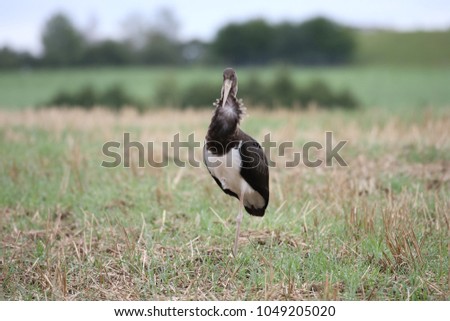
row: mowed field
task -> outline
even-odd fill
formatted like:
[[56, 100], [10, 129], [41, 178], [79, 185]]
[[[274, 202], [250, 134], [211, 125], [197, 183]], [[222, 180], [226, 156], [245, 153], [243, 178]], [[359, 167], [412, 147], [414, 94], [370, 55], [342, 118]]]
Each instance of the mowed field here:
[[[172, 142], [177, 133], [183, 141], [192, 133], [201, 146], [211, 115], [211, 110], [195, 111], [154, 110], [140, 115], [131, 109], [116, 113], [99, 108], [92, 110], [53, 108], [0, 111], [0, 284], [0, 299], [25, 300], [339, 300], [449, 300], [450, 114], [448, 107], [414, 107], [414, 113], [407, 113], [384, 106], [353, 111], [268, 111], [250, 107], [241, 127], [260, 141], [268, 132], [276, 143], [292, 141], [295, 146], [280, 157], [274, 149], [270, 156], [277, 163], [270, 171], [270, 203], [264, 219], [244, 215], [239, 252], [236, 258], [231, 257], [238, 203], [221, 191], [203, 166], [176, 167], [177, 157], [170, 148], [166, 155], [160, 147], [163, 142]], [[333, 147], [339, 141], [348, 141], [340, 153], [349, 166], [308, 167], [303, 164], [287, 169], [284, 163], [307, 142], [316, 141], [325, 146], [325, 131], [333, 131]], [[103, 168], [101, 162], [110, 159], [102, 154], [103, 143], [110, 141], [122, 142], [124, 133], [130, 133], [131, 141], [154, 142], [152, 160], [168, 159], [170, 165], [160, 168], [139, 165], [137, 149], [120, 154], [131, 158], [131, 167]], [[326, 157], [324, 150], [312, 151], [312, 156], [322, 159]], [[194, 147], [195, 160], [201, 161], [201, 147]], [[186, 160], [185, 150], [179, 158]]]

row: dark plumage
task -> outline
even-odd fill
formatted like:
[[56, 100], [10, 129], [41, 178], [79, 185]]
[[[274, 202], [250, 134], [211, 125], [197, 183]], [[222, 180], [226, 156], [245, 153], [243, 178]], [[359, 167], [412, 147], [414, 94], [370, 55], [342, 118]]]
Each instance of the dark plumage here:
[[239, 128], [240, 121], [245, 112], [245, 108], [240, 100], [236, 97], [238, 88], [236, 72], [232, 69], [226, 68], [223, 75], [224, 80], [221, 92], [221, 97], [215, 103], [216, 108], [207, 132], [204, 149], [204, 162], [215, 181], [225, 193], [239, 199], [240, 203], [236, 226], [236, 238], [232, 253], [236, 254], [240, 227], [243, 215], [242, 206], [250, 214], [256, 216], [263, 216], [269, 200], [269, 173], [267, 159], [259, 143]]

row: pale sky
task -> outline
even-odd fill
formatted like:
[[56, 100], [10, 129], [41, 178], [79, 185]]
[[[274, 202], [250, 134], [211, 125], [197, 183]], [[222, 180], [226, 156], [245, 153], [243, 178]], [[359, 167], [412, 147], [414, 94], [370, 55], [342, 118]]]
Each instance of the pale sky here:
[[180, 25], [179, 36], [182, 40], [197, 38], [203, 40], [211, 40], [219, 28], [230, 22], [240, 22], [253, 18], [263, 18], [272, 23], [284, 21], [298, 22], [318, 15], [322, 15], [351, 26], [367, 28], [393, 28], [399, 30], [435, 29], [442, 30], [450, 28], [450, 0], [296, 0], [276, 0], [266, 1], [224, 0], [220, 1], [204, 0], [115, 0], [106, 1], [82, 0], [64, 1], [50, 0], [0, 0], [0, 47], [8, 45], [18, 49], [39, 53], [41, 49], [40, 37], [44, 23], [55, 12], [63, 12], [69, 15], [79, 30], [88, 30], [95, 25], [95, 37], [120, 38], [123, 34], [122, 24], [127, 17], [138, 14], [149, 21], [155, 18], [155, 13], [162, 8], [171, 9]]

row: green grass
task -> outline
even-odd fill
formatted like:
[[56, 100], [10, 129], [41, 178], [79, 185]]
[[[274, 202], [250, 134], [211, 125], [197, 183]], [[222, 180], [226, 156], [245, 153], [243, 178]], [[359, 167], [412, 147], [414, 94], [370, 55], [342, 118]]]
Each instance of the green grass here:
[[373, 31], [357, 32], [357, 45], [356, 60], [360, 63], [370, 65], [388, 65], [397, 66], [401, 65], [406, 66], [421, 66], [448, 66], [450, 54], [450, 31], [426, 31], [404, 32], [398, 32], [387, 30], [371, 30]]
[[[182, 139], [193, 131], [197, 140], [202, 141], [211, 115], [209, 111], [158, 111], [140, 115], [130, 110], [117, 114], [101, 110], [90, 111], [54, 109], [30, 111], [0, 111], [0, 171], [0, 299], [25, 300], [154, 300], [158, 299], [281, 300], [323, 299], [360, 300], [449, 300], [448, 230], [450, 129], [449, 111], [429, 109], [408, 117], [388, 111], [328, 112], [249, 111], [250, 116], [242, 123], [243, 128], [260, 140], [269, 130], [276, 141], [293, 140], [299, 150], [301, 141], [316, 140], [323, 143], [325, 131], [333, 131], [336, 140], [349, 140], [342, 153], [350, 167], [284, 168], [280, 162], [271, 171], [271, 197], [266, 216], [260, 219], [244, 215], [238, 257], [230, 257], [238, 202], [221, 192], [203, 166], [180, 169], [172, 163], [166, 168], [102, 168], [102, 144], [109, 140], [120, 140], [124, 132], [131, 132], [131, 140], [163, 142], [169, 140], [179, 131]], [[136, 154], [131, 154], [132, 164], [137, 163]], [[196, 158], [201, 160], [201, 151], [197, 150]]]
[[[29, 70], [9, 72], [0, 71], [0, 108], [19, 109], [27, 107], [40, 105], [48, 101], [60, 90], [74, 92], [87, 84], [91, 84], [99, 90], [105, 90], [115, 84], [122, 84], [126, 91], [147, 105], [151, 105], [157, 87], [163, 84], [181, 87], [185, 86], [200, 79], [205, 79], [215, 84], [220, 89], [222, 68], [203, 68], [197, 67], [187, 68], [159, 68], [141, 67], [135, 68], [68, 69], [64, 70]], [[347, 88], [360, 100], [364, 107], [371, 108], [376, 107], [386, 109], [401, 108], [405, 111], [418, 109], [429, 106], [440, 107], [450, 107], [450, 92], [447, 87], [450, 82], [450, 67], [371, 67], [355, 66], [353, 67], [291, 68], [292, 76], [298, 84], [305, 84], [313, 80], [322, 79], [337, 91]], [[264, 81], [270, 81], [278, 71], [276, 67], [262, 68], [241, 68], [237, 69], [240, 79], [245, 80], [249, 79], [254, 73]]]

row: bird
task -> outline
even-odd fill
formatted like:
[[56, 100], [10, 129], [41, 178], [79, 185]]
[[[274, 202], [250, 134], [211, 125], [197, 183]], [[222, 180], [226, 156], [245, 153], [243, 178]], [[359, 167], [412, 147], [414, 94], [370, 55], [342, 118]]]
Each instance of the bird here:
[[226, 68], [223, 73], [223, 81], [220, 98], [213, 104], [215, 108], [206, 136], [203, 150], [204, 162], [210, 174], [223, 192], [239, 200], [239, 209], [236, 219], [236, 233], [232, 253], [235, 258], [237, 253], [241, 223], [243, 218], [243, 208], [252, 216], [264, 216], [269, 200], [269, 168], [267, 158], [260, 144], [253, 138], [240, 129], [240, 122], [245, 114], [246, 110], [242, 100], [237, 98], [238, 86], [237, 73], [231, 68]]

